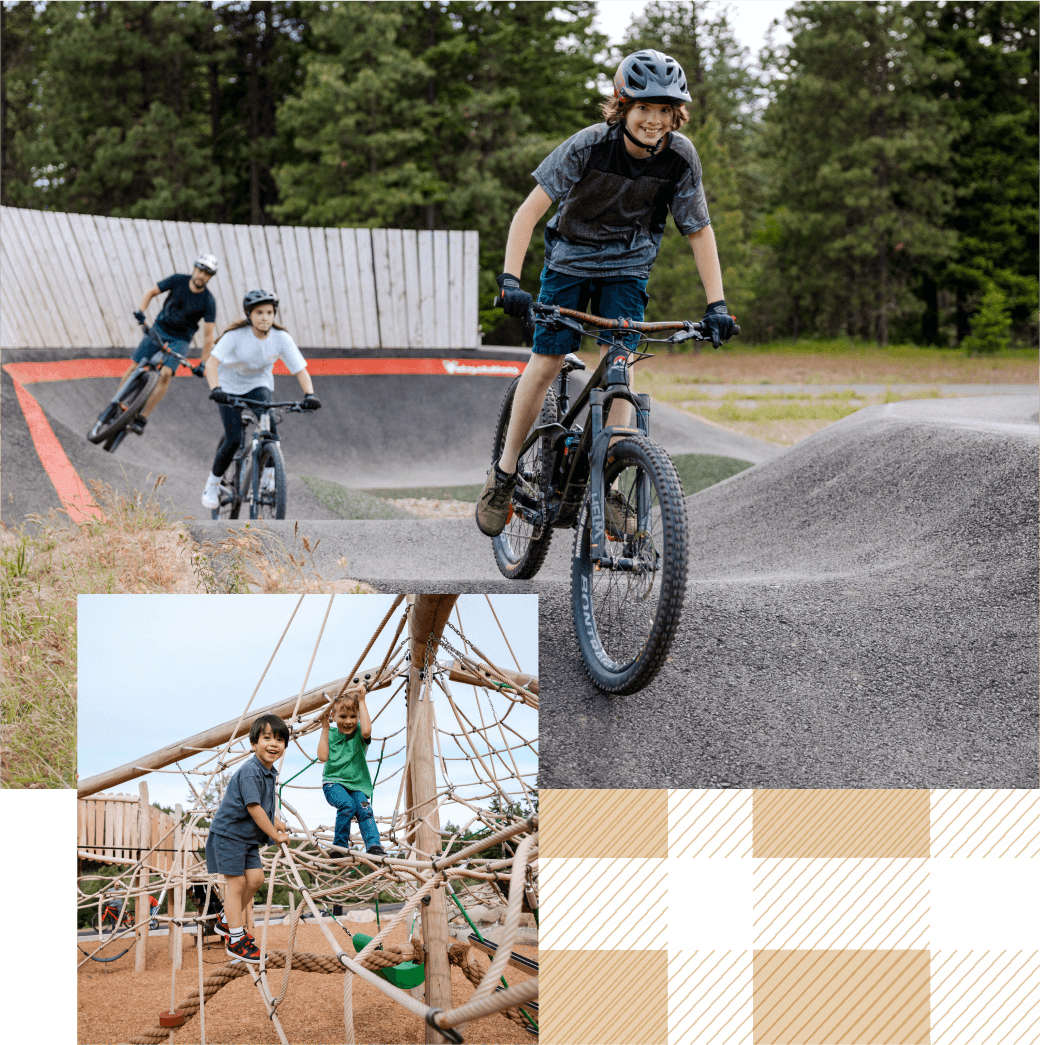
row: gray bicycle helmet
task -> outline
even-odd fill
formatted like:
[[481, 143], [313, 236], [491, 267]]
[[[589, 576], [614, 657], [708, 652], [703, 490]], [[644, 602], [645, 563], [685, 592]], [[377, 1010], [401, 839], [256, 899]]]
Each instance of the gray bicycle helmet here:
[[626, 56], [621, 62], [614, 77], [614, 95], [625, 102], [638, 100], [658, 104], [679, 104], [691, 102], [684, 71], [675, 59], [657, 50], [643, 49]]
[[218, 262], [215, 256], [209, 253], [204, 252], [197, 257], [193, 263], [193, 267], [204, 271], [210, 274], [211, 276], [216, 274], [218, 269]]
[[243, 300], [243, 306], [246, 317], [248, 318], [254, 308], [262, 304], [271, 303], [277, 311], [279, 300], [277, 294], [263, 289], [255, 289], [247, 292]]

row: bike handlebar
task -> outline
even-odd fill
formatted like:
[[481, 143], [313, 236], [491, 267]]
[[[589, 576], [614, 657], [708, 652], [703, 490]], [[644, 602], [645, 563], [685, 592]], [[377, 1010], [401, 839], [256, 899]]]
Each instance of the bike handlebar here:
[[297, 401], [279, 402], [273, 402], [269, 403], [261, 401], [256, 401], [229, 394], [226, 405], [229, 405], [237, 407], [241, 406], [258, 407], [264, 409], [272, 409], [277, 408], [284, 409], [288, 409], [292, 412], [302, 412], [303, 408], [302, 403]]
[[[534, 328], [537, 315], [545, 316], [568, 317], [582, 323], [587, 323], [608, 330], [625, 330], [641, 333], [652, 333], [670, 330], [681, 330], [697, 334], [701, 333], [701, 323], [687, 320], [675, 321], [641, 322], [623, 318], [610, 319], [558, 306], [552, 306], [539, 302], [532, 302], [527, 311], [526, 321], [528, 326]], [[494, 303], [495, 307], [501, 307], [501, 297], [496, 297]], [[740, 327], [735, 325], [734, 334], [740, 334]]]
[[[164, 354], [172, 355], [178, 359], [180, 364], [190, 369], [194, 372], [196, 368], [192, 366], [187, 358], [173, 350], [169, 349], [161, 340], [152, 327], [148, 326], [146, 322], [139, 320], [139, 324], [144, 332], [146, 336], [150, 337]], [[196, 372], [196, 376], [201, 377], [205, 375]]]

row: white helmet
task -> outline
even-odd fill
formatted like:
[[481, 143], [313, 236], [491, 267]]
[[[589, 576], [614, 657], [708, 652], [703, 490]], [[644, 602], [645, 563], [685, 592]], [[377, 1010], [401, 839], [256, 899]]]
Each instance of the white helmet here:
[[197, 257], [193, 263], [193, 267], [204, 271], [212, 275], [217, 274], [218, 264], [216, 257], [209, 253], [202, 253]]

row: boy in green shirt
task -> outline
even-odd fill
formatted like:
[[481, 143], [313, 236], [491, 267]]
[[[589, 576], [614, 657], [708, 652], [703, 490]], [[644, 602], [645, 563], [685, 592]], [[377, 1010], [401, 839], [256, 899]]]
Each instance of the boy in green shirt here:
[[[317, 756], [325, 765], [323, 773], [323, 791], [328, 803], [337, 809], [333, 846], [345, 852], [349, 847], [351, 821], [356, 817], [367, 852], [374, 855], [386, 856], [385, 851], [379, 843], [379, 835], [371, 805], [373, 787], [366, 759], [366, 749], [371, 741], [371, 722], [365, 701], [366, 689], [362, 685], [358, 691], [349, 692], [336, 699], [322, 718], [322, 734], [319, 742]], [[336, 731], [330, 731], [330, 721], [335, 721]]]

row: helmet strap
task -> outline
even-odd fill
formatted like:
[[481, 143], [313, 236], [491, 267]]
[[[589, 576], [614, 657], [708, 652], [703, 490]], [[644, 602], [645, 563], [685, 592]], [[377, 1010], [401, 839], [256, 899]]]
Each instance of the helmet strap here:
[[664, 135], [653, 145], [647, 145], [637, 139], [629, 132], [625, 122], [622, 119], [621, 124], [622, 130], [625, 136], [640, 148], [644, 149], [653, 156], [658, 150], [664, 142], [667, 137], [669, 132], [666, 131]]

